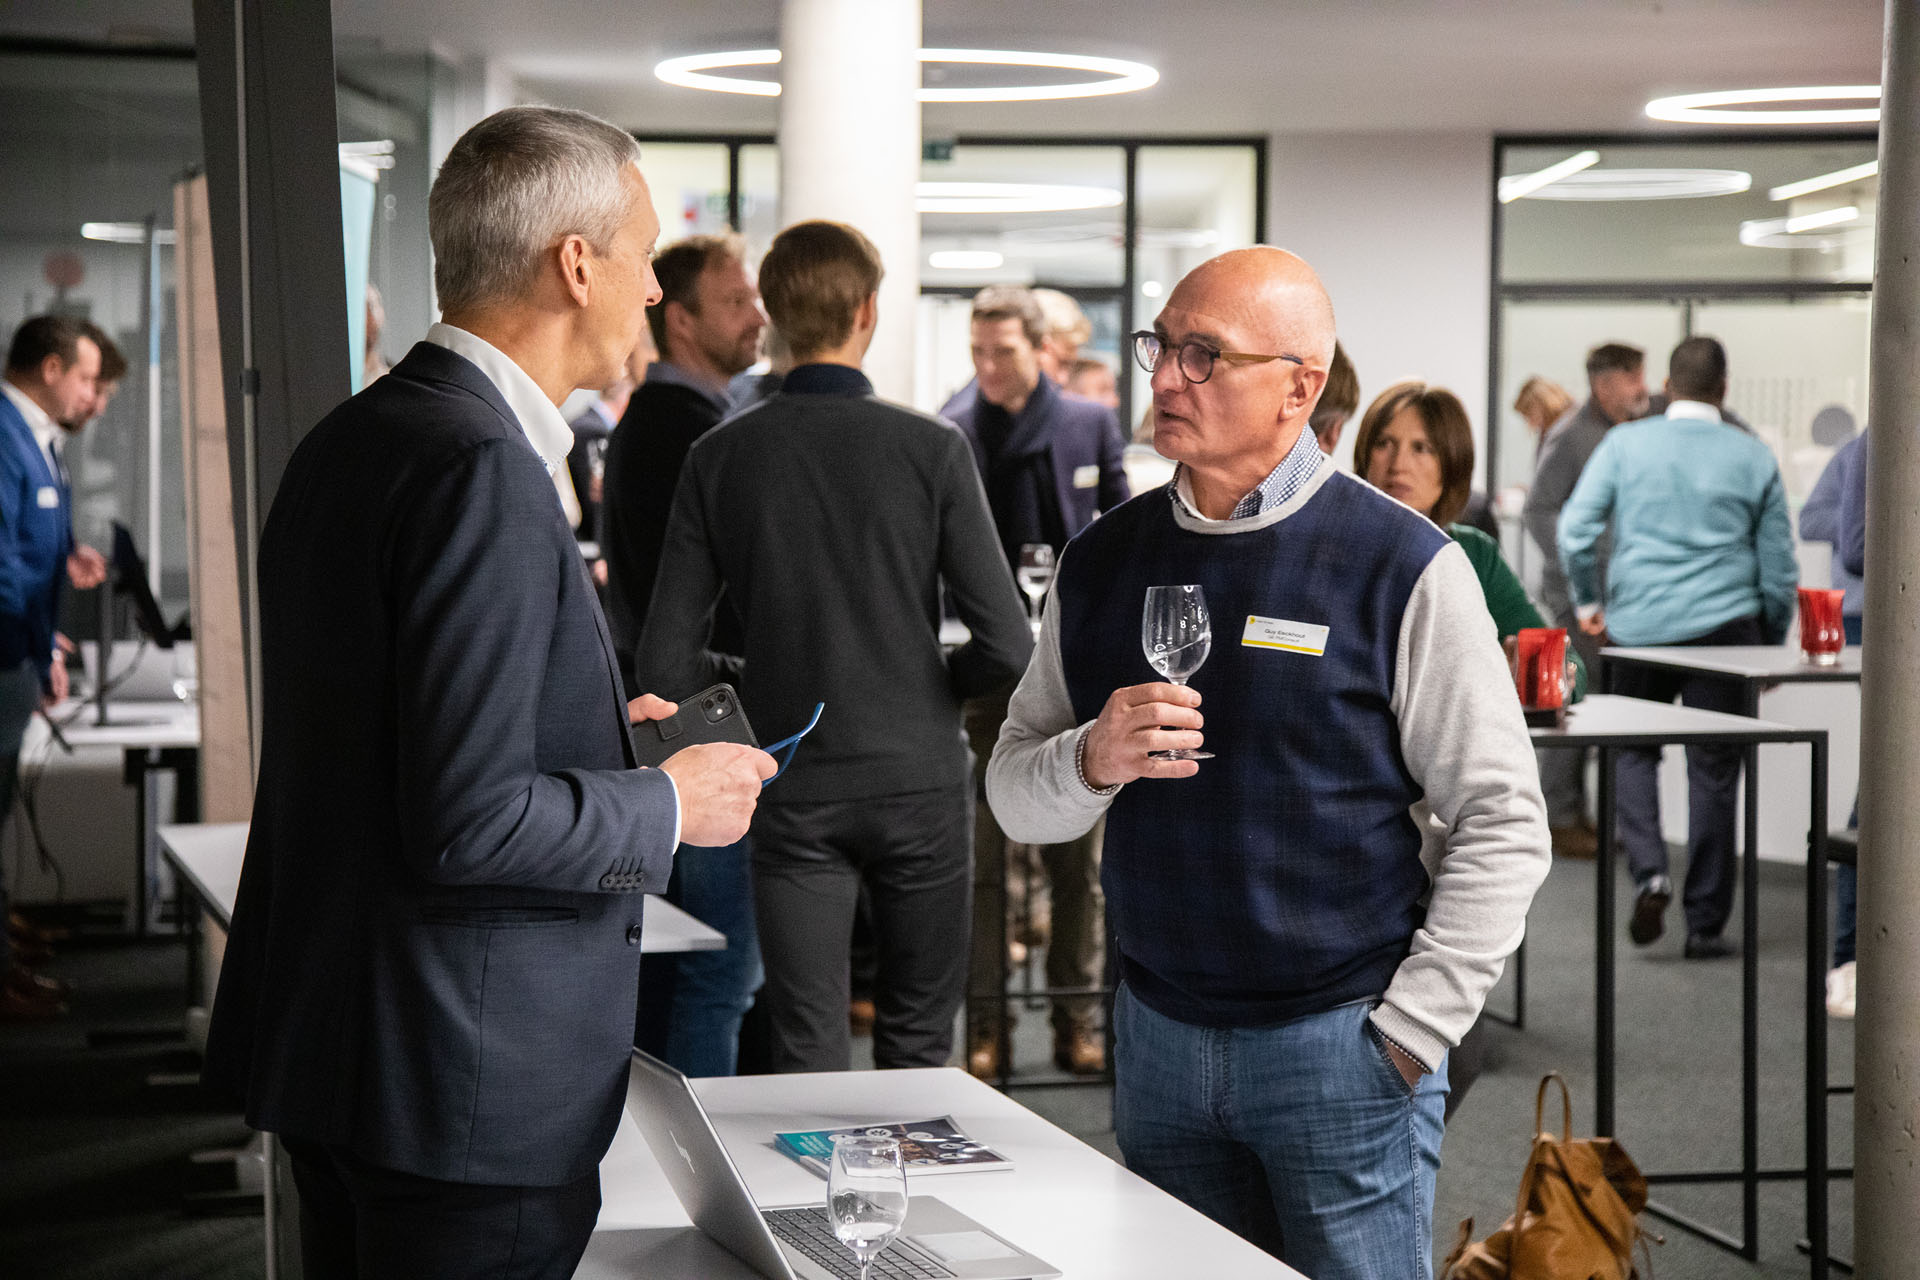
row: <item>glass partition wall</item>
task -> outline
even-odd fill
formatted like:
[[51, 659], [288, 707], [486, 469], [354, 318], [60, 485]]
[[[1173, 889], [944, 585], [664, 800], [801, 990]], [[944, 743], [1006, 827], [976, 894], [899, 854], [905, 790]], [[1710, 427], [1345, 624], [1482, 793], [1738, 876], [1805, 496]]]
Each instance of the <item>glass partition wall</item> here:
[[[1865, 422], [1872, 253], [1877, 187], [1873, 135], [1717, 136], [1676, 140], [1564, 138], [1496, 140], [1495, 246], [1487, 478], [1496, 490], [1531, 481], [1536, 440], [1511, 406], [1521, 384], [1532, 375], [1551, 377], [1580, 401], [1585, 398], [1584, 352], [1598, 343], [1617, 339], [1646, 349], [1649, 386], [1658, 391], [1672, 346], [1689, 335], [1715, 336], [1727, 347], [1730, 369], [1728, 404], [1774, 449], [1796, 509], [1837, 445]], [[1575, 171], [1522, 194], [1513, 185], [1539, 183], [1557, 164]], [[1508, 554], [1531, 552], [1512, 539]]]
[[[914, 403], [934, 411], [972, 377], [968, 346], [968, 310], [973, 293], [991, 283], [1013, 283], [1058, 289], [1079, 301], [1094, 329], [1083, 353], [1115, 368], [1124, 424], [1135, 424], [1147, 403], [1146, 375], [1132, 365], [1124, 335], [1151, 322], [1166, 291], [1195, 263], [1226, 249], [1254, 243], [1263, 236], [1266, 141], [1262, 138], [1179, 139], [966, 137], [928, 144], [923, 155], [921, 292]], [[765, 136], [703, 137], [642, 134], [640, 139], [667, 241], [675, 235], [737, 227], [747, 237], [750, 253], [762, 253], [779, 227], [777, 147]]]

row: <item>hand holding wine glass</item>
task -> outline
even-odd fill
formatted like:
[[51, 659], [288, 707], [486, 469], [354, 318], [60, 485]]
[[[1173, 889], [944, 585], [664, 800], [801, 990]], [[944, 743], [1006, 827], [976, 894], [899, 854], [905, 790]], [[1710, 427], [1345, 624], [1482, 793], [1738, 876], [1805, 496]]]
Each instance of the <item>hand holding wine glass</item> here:
[[828, 1214], [837, 1237], [852, 1251], [860, 1267], [861, 1280], [866, 1280], [873, 1259], [897, 1236], [908, 1212], [907, 1184], [899, 1141], [895, 1137], [863, 1134], [836, 1134], [828, 1188]]
[[[1197, 585], [1148, 587], [1142, 623], [1142, 647], [1150, 664], [1170, 683], [1181, 687], [1200, 668], [1210, 653], [1211, 637], [1210, 619], [1203, 589]], [[1158, 759], [1193, 760], [1214, 758], [1212, 753], [1189, 748], [1174, 748], [1150, 753]]]

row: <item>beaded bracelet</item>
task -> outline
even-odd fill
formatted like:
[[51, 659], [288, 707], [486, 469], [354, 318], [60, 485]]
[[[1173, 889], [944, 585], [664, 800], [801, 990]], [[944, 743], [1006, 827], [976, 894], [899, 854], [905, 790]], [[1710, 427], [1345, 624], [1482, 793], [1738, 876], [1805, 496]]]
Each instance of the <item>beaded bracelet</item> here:
[[1083, 787], [1094, 796], [1104, 797], [1116, 794], [1122, 784], [1117, 783], [1105, 788], [1094, 787], [1088, 780], [1084, 770], [1084, 759], [1087, 738], [1092, 726], [1090, 725], [1081, 731], [1076, 741], [1075, 756], [1075, 766], [1078, 779]]

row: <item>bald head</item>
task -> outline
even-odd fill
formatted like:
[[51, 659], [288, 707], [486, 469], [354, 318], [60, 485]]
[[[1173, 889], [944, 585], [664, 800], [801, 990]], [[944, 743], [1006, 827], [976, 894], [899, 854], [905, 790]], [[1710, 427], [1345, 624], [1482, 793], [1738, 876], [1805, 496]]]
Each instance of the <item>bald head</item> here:
[[1231, 321], [1260, 336], [1264, 351], [1298, 354], [1308, 366], [1325, 371], [1331, 363], [1336, 334], [1331, 300], [1313, 268], [1294, 253], [1270, 246], [1256, 246], [1223, 253], [1199, 265], [1178, 283], [1168, 304]]

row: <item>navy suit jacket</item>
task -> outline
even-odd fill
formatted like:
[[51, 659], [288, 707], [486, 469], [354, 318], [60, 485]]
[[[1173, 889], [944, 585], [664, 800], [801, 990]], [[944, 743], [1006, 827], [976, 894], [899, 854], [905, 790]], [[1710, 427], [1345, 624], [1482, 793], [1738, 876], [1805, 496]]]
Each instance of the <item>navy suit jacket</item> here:
[[0, 667], [10, 670], [31, 658], [44, 690], [50, 688], [49, 670], [67, 556], [72, 550], [70, 489], [63, 477], [50, 467], [24, 417], [8, 397], [0, 394]]
[[423, 342], [394, 370], [330, 414], [301, 441], [280, 484], [261, 540], [259, 574], [265, 729], [250, 838], [210, 1031], [206, 1077], [241, 1100], [254, 1127], [345, 1146], [374, 1164], [445, 1181], [551, 1186], [590, 1174], [610, 1143], [624, 1100], [638, 979], [642, 892], [666, 886], [678, 817], [671, 779], [635, 765], [613, 650], [591, 583], [541, 460], [491, 382], [465, 358]]
[[[1045, 490], [1052, 503], [1052, 511], [995, 512], [1002, 542], [1015, 557], [1021, 543], [1052, 542], [1043, 532], [1050, 527], [1060, 529], [1069, 540], [1103, 511], [1115, 508], [1131, 496], [1123, 465], [1125, 442], [1113, 411], [1094, 401], [1061, 390], [1043, 374], [1027, 404], [1018, 416], [1002, 452], [1016, 455], [1044, 452], [1050, 465], [1051, 483]], [[977, 395], [960, 401], [951, 417], [968, 441], [983, 480], [989, 479], [989, 462], [978, 424], [984, 405]]]

